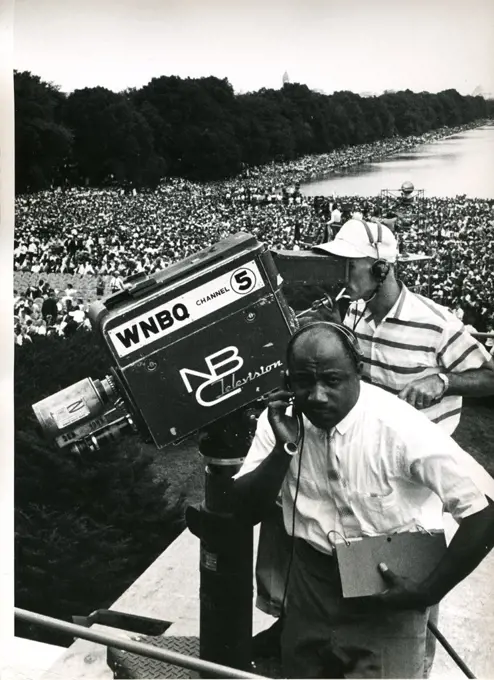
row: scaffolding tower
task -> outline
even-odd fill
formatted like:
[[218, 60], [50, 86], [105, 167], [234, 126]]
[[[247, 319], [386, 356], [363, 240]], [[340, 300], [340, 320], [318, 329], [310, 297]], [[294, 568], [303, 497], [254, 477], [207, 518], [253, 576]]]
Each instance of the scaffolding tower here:
[[[426, 281], [421, 283], [417, 280], [407, 286], [414, 292], [430, 297], [431, 289], [432, 234], [430, 229], [425, 228], [425, 202], [423, 189], [416, 189], [411, 182], [404, 182], [400, 189], [382, 189], [380, 195], [382, 223], [392, 229], [398, 241], [400, 253], [398, 260], [398, 270], [400, 277], [409, 278], [406, 274], [411, 275], [411, 267], [415, 268], [417, 265], [425, 267]], [[426, 241], [418, 249], [410, 235], [411, 229], [417, 230]]]

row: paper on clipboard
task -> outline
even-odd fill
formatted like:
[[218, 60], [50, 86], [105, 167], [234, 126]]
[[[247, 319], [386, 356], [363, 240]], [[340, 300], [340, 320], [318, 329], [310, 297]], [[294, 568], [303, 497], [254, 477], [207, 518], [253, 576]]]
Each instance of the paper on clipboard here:
[[337, 543], [335, 548], [341, 582], [343, 598], [361, 597], [373, 595], [381, 592], [388, 588], [378, 569], [379, 563], [385, 562], [389, 569], [399, 576], [408, 577], [416, 581], [420, 581], [427, 577], [438, 564], [447, 549], [444, 531], [428, 532], [417, 531], [386, 535], [367, 537], [353, 541]]

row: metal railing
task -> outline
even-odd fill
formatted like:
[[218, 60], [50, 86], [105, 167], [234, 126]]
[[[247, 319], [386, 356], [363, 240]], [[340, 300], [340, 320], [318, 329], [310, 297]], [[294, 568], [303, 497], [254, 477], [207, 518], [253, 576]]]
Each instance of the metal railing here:
[[240, 679], [260, 679], [264, 677], [255, 674], [182, 654], [143, 643], [113, 635], [100, 631], [94, 631], [85, 627], [19, 608], [14, 608], [15, 618], [33, 624], [39, 625], [103, 645], [120, 649], [149, 658], [202, 673], [212, 677]]
[[477, 339], [483, 339], [494, 338], [494, 332], [471, 332], [472, 337], [476, 338]]
[[[96, 631], [74, 624], [19, 608], [14, 608], [15, 617], [29, 623], [39, 625], [110, 647], [116, 648], [173, 665], [181, 667], [222, 678], [240, 678], [268, 680], [262, 676], [175, 652], [132, 640], [128, 640], [105, 632]], [[468, 679], [476, 677], [433, 623], [429, 622], [428, 626], [433, 634], [466, 676]]]

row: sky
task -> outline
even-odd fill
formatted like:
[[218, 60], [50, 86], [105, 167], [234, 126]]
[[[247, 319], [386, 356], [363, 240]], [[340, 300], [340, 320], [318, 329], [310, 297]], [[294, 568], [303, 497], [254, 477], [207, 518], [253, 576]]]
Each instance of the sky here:
[[237, 93], [281, 87], [283, 74], [287, 72], [291, 82], [298, 82], [329, 94], [340, 89], [379, 94], [386, 90], [438, 91], [453, 87], [463, 94], [470, 94], [479, 85], [494, 94], [494, 0], [291, 0], [94, 0], [15, 0], [14, 27], [14, 69], [29, 71], [69, 92], [84, 87], [103, 86], [115, 91], [141, 86], [162, 75], [189, 77], [215, 76], [228, 79]]

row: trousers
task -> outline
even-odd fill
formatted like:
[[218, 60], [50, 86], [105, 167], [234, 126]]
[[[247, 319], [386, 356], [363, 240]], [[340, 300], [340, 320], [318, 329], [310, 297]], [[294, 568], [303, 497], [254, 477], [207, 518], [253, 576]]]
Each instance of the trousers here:
[[426, 655], [427, 651], [427, 624], [431, 611], [390, 611], [379, 608], [362, 607], [362, 598], [343, 600], [336, 559], [317, 551], [301, 539], [295, 539], [293, 559], [290, 571], [285, 618], [281, 641], [283, 674], [287, 678], [423, 678], [427, 671]]
[[257, 592], [256, 607], [265, 613], [277, 618], [281, 615], [282, 604], [286, 587], [292, 547], [291, 537], [287, 534], [284, 525], [282, 508], [276, 505], [270, 515], [262, 521], [260, 531], [256, 567], [256, 580]]

